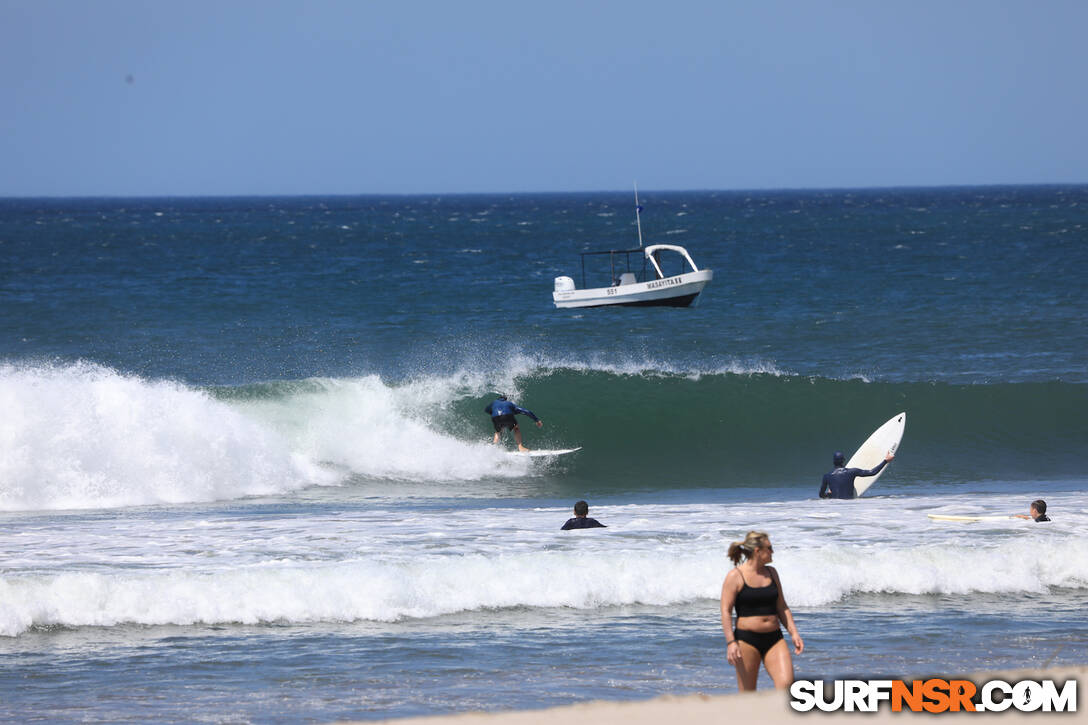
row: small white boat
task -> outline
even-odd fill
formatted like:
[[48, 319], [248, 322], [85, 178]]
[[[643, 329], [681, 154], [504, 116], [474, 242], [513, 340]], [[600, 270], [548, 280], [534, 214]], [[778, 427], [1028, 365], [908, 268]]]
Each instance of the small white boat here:
[[[627, 306], [670, 306], [683, 307], [692, 305], [713, 276], [712, 270], [699, 270], [685, 248], [676, 245], [659, 244], [637, 249], [583, 253], [583, 289], [577, 289], [574, 280], [568, 276], [555, 277], [553, 299], [557, 308], [576, 308], [614, 305]], [[607, 287], [585, 288], [585, 257], [593, 255], [609, 255], [614, 284]], [[660, 256], [664, 252], [676, 253], [691, 271], [667, 276], [662, 269]], [[631, 262], [631, 256], [642, 257], [641, 272]]]
[[[657, 244], [643, 247], [640, 220], [641, 208], [638, 204], [636, 188], [636, 218], [638, 225], [640, 247], [636, 249], [599, 251], [582, 253], [582, 289], [578, 289], [570, 276], [559, 276], [554, 279], [553, 301], [557, 308], [580, 308], [606, 306], [667, 306], [684, 307], [692, 305], [713, 277], [712, 270], [700, 270], [684, 247], [667, 244]], [[611, 286], [590, 288], [586, 285], [586, 258], [608, 255]], [[681, 264], [678, 274], [666, 274], [666, 257], [670, 257]]]

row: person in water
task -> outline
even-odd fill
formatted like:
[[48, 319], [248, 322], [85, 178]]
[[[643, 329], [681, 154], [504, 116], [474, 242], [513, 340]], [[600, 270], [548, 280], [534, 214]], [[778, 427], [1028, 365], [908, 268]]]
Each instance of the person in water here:
[[588, 517], [588, 502], [581, 500], [574, 505], [573, 511], [575, 516], [567, 520], [561, 528], [563, 530], [604, 527], [607, 527], [595, 519]]
[[[724, 578], [721, 595], [721, 612], [722, 626], [727, 642], [727, 661], [736, 667], [739, 691], [755, 691], [761, 662], [773, 681], [776, 689], [787, 689], [793, 683], [794, 673], [791, 655], [780, 626], [784, 624], [793, 642], [795, 654], [800, 655], [804, 649], [804, 643], [797, 630], [792, 614], [786, 601], [777, 571], [769, 565], [773, 558], [773, 549], [767, 533], [750, 531], [743, 541], [733, 542], [727, 553], [735, 566]], [[737, 619], [733, 620], [734, 608]]]
[[529, 450], [523, 444], [521, 431], [515, 416], [519, 414], [529, 416], [539, 428], [543, 426], [542, 421], [531, 411], [520, 407], [509, 401], [505, 395], [500, 394], [496, 400], [486, 406], [484, 411], [491, 416], [495, 432], [493, 440], [493, 444], [498, 444], [502, 433], [506, 429], [512, 429], [519, 451], [525, 452]]
[[1029, 509], [1029, 514], [1016, 514], [1015, 517], [1023, 519], [1032, 519], [1036, 522], [1048, 522], [1052, 520], [1046, 515], [1047, 505], [1044, 500], [1039, 499], [1031, 502]]
[[889, 452], [883, 461], [871, 470], [865, 470], [857, 468], [845, 468], [845, 458], [842, 452], [835, 452], [833, 458], [834, 469], [824, 475], [819, 494], [821, 498], [851, 499], [855, 498], [854, 487], [854, 482], [857, 477], [867, 477], [875, 475], [894, 459], [894, 454]]

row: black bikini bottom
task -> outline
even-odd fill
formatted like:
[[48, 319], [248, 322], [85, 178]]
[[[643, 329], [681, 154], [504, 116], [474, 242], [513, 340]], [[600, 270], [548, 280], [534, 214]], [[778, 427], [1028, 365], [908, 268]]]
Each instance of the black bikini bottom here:
[[734, 634], [736, 639], [747, 643], [756, 648], [759, 652], [761, 656], [765, 656], [768, 651], [778, 642], [784, 639], [781, 629], [777, 629], [769, 632], [756, 632], [740, 629], [734, 629]]

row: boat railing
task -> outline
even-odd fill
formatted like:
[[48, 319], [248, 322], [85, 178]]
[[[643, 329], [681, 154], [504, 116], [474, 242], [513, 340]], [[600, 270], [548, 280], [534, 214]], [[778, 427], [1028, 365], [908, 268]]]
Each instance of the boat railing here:
[[[623, 274], [633, 274], [636, 282], [645, 282], [698, 270], [690, 256], [683, 247], [660, 244], [637, 249], [593, 251], [580, 253], [582, 270], [582, 289], [591, 288], [587, 281], [586, 257], [609, 257], [608, 284], [594, 284], [592, 287], [618, 286]], [[675, 260], [669, 267], [679, 261], [680, 268], [671, 275], [663, 261], [662, 252], [671, 252], [664, 258]], [[603, 274], [605, 269], [599, 268], [594, 273], [599, 279]], [[685, 263], [690, 269], [685, 269]]]
[[[581, 252], [582, 274], [582, 288], [587, 290], [590, 286], [587, 282], [586, 257], [601, 257], [608, 255], [609, 259], [608, 276], [609, 283], [600, 285], [592, 285], [596, 287], [616, 286], [619, 284], [621, 275], [628, 273], [634, 274], [637, 282], [647, 281], [649, 275], [651, 279], [655, 274], [649, 266], [643, 249], [631, 249], [627, 250], [609, 250], [585, 252]], [[594, 273], [599, 277], [604, 273], [603, 267]], [[636, 257], [632, 260], [632, 255]]]

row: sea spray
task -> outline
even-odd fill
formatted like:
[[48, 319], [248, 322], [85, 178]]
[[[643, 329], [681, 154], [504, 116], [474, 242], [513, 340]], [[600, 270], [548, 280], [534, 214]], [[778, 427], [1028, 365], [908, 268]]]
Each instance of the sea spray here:
[[[467, 381], [464, 376], [420, 378], [401, 384], [390, 384], [374, 375], [348, 379], [313, 379], [296, 383], [249, 385], [242, 391], [222, 390], [219, 394], [251, 418], [275, 430], [297, 451], [314, 460], [332, 463], [358, 476], [406, 481], [462, 481], [523, 476], [529, 469], [530, 462], [507, 456], [504, 448], [490, 445], [492, 430], [483, 409], [487, 385], [479, 381]], [[447, 420], [449, 405], [459, 399], [477, 401], [478, 413], [470, 420]]]
[[336, 483], [337, 477], [286, 447], [279, 436], [203, 392], [172, 381], [151, 381], [88, 363], [0, 366], [0, 406], [6, 412], [0, 430], [0, 510], [107, 508], [151, 504], [193, 502], [282, 493], [312, 485]]

